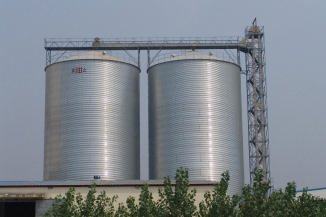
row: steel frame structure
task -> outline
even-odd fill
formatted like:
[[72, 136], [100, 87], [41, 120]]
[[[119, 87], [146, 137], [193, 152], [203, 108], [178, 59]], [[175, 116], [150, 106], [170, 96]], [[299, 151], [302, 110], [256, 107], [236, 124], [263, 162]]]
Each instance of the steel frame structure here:
[[260, 168], [263, 172], [263, 181], [267, 181], [270, 180], [270, 165], [269, 142], [268, 120], [267, 111], [267, 98], [266, 75], [265, 53], [264, 40], [264, 34], [263, 27], [257, 26], [255, 18], [252, 26], [246, 29], [244, 41], [245, 41], [248, 49], [245, 54], [246, 70], [247, 103], [248, 127], [249, 164], [250, 174], [250, 183], [253, 184], [255, 173]]
[[[160, 52], [166, 50], [181, 50], [186, 49], [193, 50], [198, 49], [221, 50], [236, 50], [236, 63], [241, 65], [240, 56], [241, 51], [245, 56], [245, 68], [244, 73], [246, 76], [247, 100], [248, 128], [249, 161], [250, 179], [250, 184], [253, 184], [255, 172], [259, 169], [263, 170], [264, 181], [270, 180], [270, 168], [269, 139], [267, 115], [267, 101], [266, 78], [265, 59], [264, 36], [263, 27], [257, 25], [256, 18], [250, 27], [246, 27], [245, 36], [242, 40], [235, 38], [222, 39], [220, 38], [206, 38], [202, 39], [198, 38], [169, 38], [142, 40], [129, 39], [125, 40], [118, 39], [114, 40], [101, 40], [95, 37], [95, 40], [83, 39], [45, 39], [46, 61], [47, 66], [57, 61], [53, 59], [53, 53], [62, 52], [56, 55], [58, 61], [67, 51], [83, 51], [90, 50], [113, 51], [124, 51], [129, 57], [133, 57], [128, 51], [137, 51], [136, 62], [140, 68], [140, 56], [141, 50], [146, 50], [148, 67], [152, 64]], [[156, 54], [151, 54], [150, 50], [157, 50]]]

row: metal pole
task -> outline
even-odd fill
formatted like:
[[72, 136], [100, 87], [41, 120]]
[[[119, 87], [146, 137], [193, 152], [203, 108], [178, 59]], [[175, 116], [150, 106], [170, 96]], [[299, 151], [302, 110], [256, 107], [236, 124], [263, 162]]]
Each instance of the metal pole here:
[[140, 49], [138, 49], [138, 66], [140, 69]]
[[148, 48], [147, 53], [148, 61], [147, 66], [148, 64], [147, 70], [150, 66], [151, 60], [150, 55], [150, 51]]
[[266, 158], [266, 148], [265, 133], [265, 129], [264, 106], [264, 99], [263, 80], [262, 55], [261, 36], [262, 35], [258, 35], [258, 51], [259, 71], [259, 86], [260, 98], [260, 102], [259, 107], [260, 105], [261, 119], [261, 125], [262, 145], [262, 157], [263, 167], [264, 181], [267, 181], [267, 177]]
[[257, 77], [256, 68], [256, 63], [255, 59], [256, 55], [255, 44], [255, 40], [254, 35], [252, 35], [251, 40], [252, 52], [252, 56], [253, 60], [252, 61], [253, 79], [253, 89], [254, 107], [254, 125], [255, 139], [255, 143], [256, 161], [256, 170], [259, 169], [260, 156], [259, 155], [259, 144], [258, 125], [258, 111], [257, 106], [258, 108], [257, 97], [257, 83], [256, 75]]

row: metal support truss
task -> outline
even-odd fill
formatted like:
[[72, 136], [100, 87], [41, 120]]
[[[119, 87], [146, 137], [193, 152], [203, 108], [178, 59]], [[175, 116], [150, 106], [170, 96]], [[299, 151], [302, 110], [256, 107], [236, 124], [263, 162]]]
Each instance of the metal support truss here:
[[[45, 39], [46, 61], [46, 65], [52, 64], [62, 58], [64, 53], [70, 51], [85, 51], [89, 50], [116, 51], [122, 51], [128, 55], [140, 68], [140, 54], [141, 50], [147, 51], [147, 62], [148, 68], [156, 60], [161, 51], [172, 50], [192, 50], [196, 49], [203, 50], [224, 50], [229, 57], [232, 56], [229, 50], [234, 50], [236, 59], [234, 63], [241, 64], [240, 54], [243, 53], [245, 57], [245, 68], [247, 92], [248, 123], [250, 184], [252, 185], [254, 180], [254, 174], [259, 169], [263, 169], [264, 181], [270, 180], [270, 166], [269, 141], [267, 116], [265, 59], [264, 36], [263, 28], [256, 25], [256, 18], [251, 26], [246, 29], [245, 36], [241, 41], [237, 38], [230, 38], [226, 39], [216, 38], [190, 38], [186, 39], [182, 38], [167, 38], [143, 40], [128, 39], [124, 40], [119, 39], [113, 40], [100, 40], [98, 37], [93, 40], [86, 39], [82, 40], [68, 39]], [[128, 51], [136, 51], [137, 58], [132, 56]], [[156, 52], [150, 52], [151, 50]]]
[[256, 25], [256, 20], [254, 20], [253, 25], [246, 30], [245, 40], [247, 45], [248, 51], [245, 55], [246, 63], [246, 73], [247, 95], [248, 123], [249, 163], [250, 175], [250, 183], [253, 184], [255, 172], [260, 168], [263, 172], [264, 177], [263, 180], [265, 182], [270, 179], [270, 163], [268, 130], [267, 115], [267, 106], [266, 83], [265, 60], [264, 35], [263, 28]]
[[[162, 50], [178, 50], [213, 49], [223, 49], [230, 56], [229, 50], [235, 50], [245, 52], [247, 51], [245, 43], [239, 43], [239, 39], [230, 37], [231, 38], [223, 39], [215, 37], [213, 38], [189, 38], [185, 39], [171, 38], [158, 38], [147, 40], [129, 40], [131, 39], [121, 40], [118, 39], [114, 40], [100, 40], [99, 38], [95, 38], [95, 40], [86, 39], [82, 40], [74, 39], [45, 39], [46, 61], [46, 65], [49, 65], [60, 60], [66, 52], [94, 50], [115, 52], [118, 51], [122, 51], [140, 67], [140, 50], [147, 50], [148, 60], [148, 65], [152, 65]], [[137, 51], [137, 58], [127, 51]], [[151, 51], [157, 51], [156, 54], [149, 52]], [[234, 62], [238, 63], [240, 59]], [[153, 54], [153, 57], [149, 56]]]

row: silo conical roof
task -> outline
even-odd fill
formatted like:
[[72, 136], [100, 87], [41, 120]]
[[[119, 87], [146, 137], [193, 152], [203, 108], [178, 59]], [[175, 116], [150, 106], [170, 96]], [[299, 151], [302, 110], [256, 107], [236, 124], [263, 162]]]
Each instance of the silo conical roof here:
[[105, 60], [109, 60], [114, 61], [125, 62], [121, 60], [111, 56], [107, 55], [106, 54], [105, 52], [91, 51], [87, 51], [89, 52], [82, 53], [78, 55], [66, 58], [64, 61], [77, 60], [84, 59], [88, 59]]
[[186, 53], [178, 56], [175, 56], [165, 62], [178, 60], [193, 59], [203, 59], [208, 60], [206, 59], [218, 60], [222, 60], [212, 55], [208, 55], [197, 51], [190, 51]]

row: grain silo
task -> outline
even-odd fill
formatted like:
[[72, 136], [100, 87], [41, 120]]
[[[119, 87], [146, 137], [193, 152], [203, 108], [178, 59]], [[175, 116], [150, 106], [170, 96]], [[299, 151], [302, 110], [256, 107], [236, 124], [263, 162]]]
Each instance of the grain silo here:
[[99, 52], [91, 51], [50, 65], [46, 67], [46, 90], [45, 123], [44, 180], [91, 180], [95, 177], [106, 180], [139, 179], [139, 74], [140, 70], [135, 66]]
[[168, 61], [160, 63], [149, 68], [149, 145], [149, 171], [150, 179], [160, 179], [168, 175], [173, 179], [177, 168], [182, 167], [189, 168], [190, 180], [203, 180], [218, 181], [222, 172], [229, 170], [231, 176], [229, 193], [240, 193], [244, 182], [243, 165], [241, 101], [240, 84], [240, 67], [235, 64], [221, 60], [212, 56], [193, 51], [183, 55], [175, 57]]

